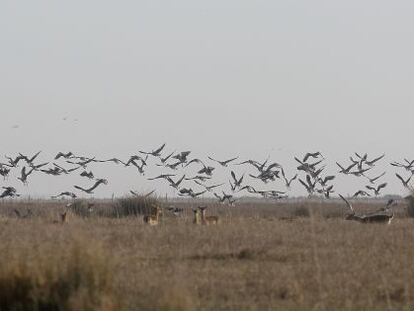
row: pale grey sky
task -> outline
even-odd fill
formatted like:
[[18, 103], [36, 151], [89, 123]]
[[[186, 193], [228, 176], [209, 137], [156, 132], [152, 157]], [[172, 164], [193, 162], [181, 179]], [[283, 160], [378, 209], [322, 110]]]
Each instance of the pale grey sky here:
[[[264, 159], [268, 157], [294, 169], [293, 155], [320, 149], [329, 160], [330, 172], [336, 172], [335, 161], [344, 162], [355, 151], [376, 156], [386, 152], [387, 162], [414, 157], [414, 153], [409, 144], [413, 130], [414, 44], [412, 40], [414, 1], [235, 1], [78, 1], [4, 1], [0, 5], [0, 101], [2, 116], [0, 127], [2, 153], [14, 154], [19, 151], [30, 153], [42, 150], [44, 159], [50, 159], [57, 151], [72, 150], [82, 154], [126, 157], [141, 148], [149, 150], [166, 141], [168, 150], [193, 150], [198, 156], [215, 155], [220, 158], [236, 155], [246, 158]], [[115, 168], [109, 172], [102, 172], [112, 183], [96, 195], [127, 192], [129, 188], [151, 189], [153, 185], [125, 169]], [[51, 179], [40, 176], [26, 189], [26, 193], [47, 194], [73, 184], [73, 180], [50, 184]], [[394, 170], [384, 162], [389, 186], [386, 192], [404, 192], [394, 177]], [[352, 192], [357, 188], [352, 178], [337, 182], [337, 192]], [[302, 193], [299, 185], [293, 193]]]

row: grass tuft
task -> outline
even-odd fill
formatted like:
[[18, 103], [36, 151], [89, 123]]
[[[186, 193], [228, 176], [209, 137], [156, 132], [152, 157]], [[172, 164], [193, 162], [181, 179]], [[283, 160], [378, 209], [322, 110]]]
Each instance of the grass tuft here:
[[107, 259], [99, 248], [84, 245], [76, 242], [70, 249], [59, 248], [48, 252], [38, 252], [34, 248], [30, 250], [30, 260], [26, 259], [25, 251], [16, 248], [21, 254], [14, 253], [15, 261], [4, 260], [0, 266], [0, 310], [40, 310], [111, 310], [115, 309], [112, 287], [112, 280]]
[[133, 216], [146, 215], [151, 214], [154, 205], [161, 206], [160, 201], [155, 197], [148, 197], [141, 195], [137, 196], [131, 197], [126, 197], [118, 199], [117, 203], [114, 207], [114, 212], [117, 217], [126, 217]]

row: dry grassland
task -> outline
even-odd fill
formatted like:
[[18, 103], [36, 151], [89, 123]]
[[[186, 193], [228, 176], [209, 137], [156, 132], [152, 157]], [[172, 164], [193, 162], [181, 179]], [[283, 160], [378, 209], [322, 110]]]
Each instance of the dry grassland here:
[[[97, 203], [93, 212], [88, 218], [71, 214], [67, 224], [52, 224], [64, 209], [64, 204], [49, 202], [10, 203], [4, 201], [0, 206], [0, 310], [319, 310], [414, 310], [414, 270], [411, 266], [414, 261], [414, 219], [406, 218], [403, 205], [399, 204], [396, 217], [391, 225], [375, 224], [363, 224], [343, 220], [345, 209], [342, 203], [254, 204], [246, 204], [234, 207], [213, 206], [207, 210], [207, 214], [220, 216], [221, 224], [213, 226], [197, 226], [192, 223], [192, 213], [188, 204], [181, 204], [185, 208], [183, 217], [173, 217], [166, 210], [159, 226], [146, 226], [140, 217], [111, 218], [102, 216], [112, 203]], [[29, 207], [34, 214], [26, 219], [15, 217], [13, 210], [17, 209], [24, 215]], [[376, 209], [372, 204], [355, 204], [358, 210]]]

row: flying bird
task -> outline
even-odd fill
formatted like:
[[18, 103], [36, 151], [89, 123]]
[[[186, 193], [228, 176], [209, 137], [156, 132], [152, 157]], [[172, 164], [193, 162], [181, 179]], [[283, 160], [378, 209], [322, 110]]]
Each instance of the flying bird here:
[[161, 152], [164, 148], [166, 144], [164, 143], [163, 145], [156, 149], [150, 152], [140, 151], [138, 152], [145, 154], [151, 155], [157, 157], [159, 157], [161, 154]]
[[109, 182], [105, 179], [97, 179], [95, 184], [91, 187], [87, 189], [81, 187], [76, 185], [74, 185], [75, 188], [85, 192], [89, 194], [93, 194], [93, 190], [97, 188], [100, 184], [105, 184], [105, 185]]
[[220, 165], [224, 167], [228, 167], [228, 165], [229, 163], [234, 161], [238, 159], [238, 157], [236, 157], [226, 160], [223, 161], [217, 160], [209, 156], [208, 157], [209, 159], [220, 164]]
[[397, 178], [401, 181], [404, 187], [409, 188], [409, 183], [413, 175], [410, 175], [408, 179], [404, 179], [402, 176], [397, 173], [395, 174]]
[[385, 188], [387, 185], [387, 183], [383, 183], [379, 185], [378, 184], [377, 188], [370, 186], [366, 186], [366, 188], [374, 192], [375, 196], [378, 196], [381, 189]]

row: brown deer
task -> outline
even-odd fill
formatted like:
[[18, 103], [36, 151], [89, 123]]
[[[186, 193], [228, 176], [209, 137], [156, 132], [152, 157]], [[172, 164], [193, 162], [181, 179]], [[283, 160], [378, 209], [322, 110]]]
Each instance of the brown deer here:
[[198, 225], [201, 224], [201, 215], [199, 210], [197, 209], [192, 208], [194, 209], [192, 209], [194, 216], [193, 223]]
[[150, 225], [158, 225], [159, 221], [159, 216], [160, 216], [162, 211], [160, 207], [155, 205], [152, 205], [151, 208], [151, 215], [145, 215], [143, 218], [144, 223], [146, 223]]
[[61, 214], [60, 215], [60, 220], [54, 220], [53, 223], [55, 224], [59, 224], [57, 223], [63, 224], [68, 222], [68, 214], [69, 213], [65, 212]]
[[219, 220], [219, 217], [217, 216], [207, 216], [205, 215], [207, 206], [200, 206], [198, 207], [201, 212], [201, 224], [205, 225], [209, 225], [218, 224]]

